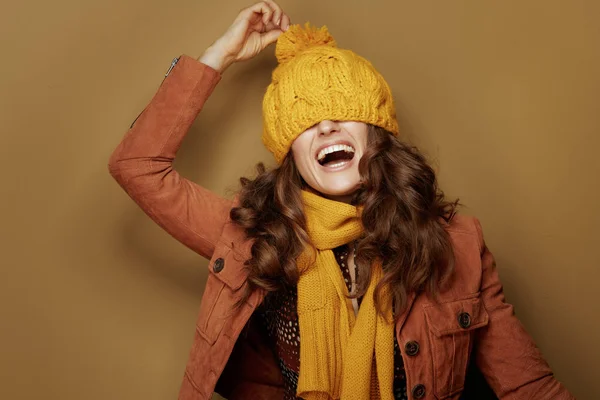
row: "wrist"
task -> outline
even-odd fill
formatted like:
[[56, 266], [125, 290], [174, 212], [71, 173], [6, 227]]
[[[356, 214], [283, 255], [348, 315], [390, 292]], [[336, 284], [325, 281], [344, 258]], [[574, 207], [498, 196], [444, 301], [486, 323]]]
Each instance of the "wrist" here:
[[234, 62], [231, 58], [223, 55], [219, 50], [212, 47], [209, 47], [197, 60], [209, 66], [214, 69], [220, 73], [222, 73]]

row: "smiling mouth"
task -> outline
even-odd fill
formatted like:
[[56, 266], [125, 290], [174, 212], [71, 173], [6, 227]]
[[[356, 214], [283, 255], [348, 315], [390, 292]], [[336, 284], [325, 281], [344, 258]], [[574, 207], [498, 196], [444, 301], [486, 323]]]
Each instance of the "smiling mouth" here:
[[348, 145], [344, 144], [338, 144], [327, 147], [321, 150], [317, 156], [317, 160], [320, 165], [329, 168], [334, 168], [342, 166], [348, 163], [354, 158], [355, 152], [354, 148]]

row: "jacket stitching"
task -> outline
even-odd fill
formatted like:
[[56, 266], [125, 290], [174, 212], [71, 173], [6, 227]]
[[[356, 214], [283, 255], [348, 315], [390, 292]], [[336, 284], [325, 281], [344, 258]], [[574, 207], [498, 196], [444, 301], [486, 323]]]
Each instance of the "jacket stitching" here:
[[206, 396], [205, 392], [201, 391], [201, 390], [194, 380], [193, 378], [187, 369], [186, 369], [184, 373], [188, 381], [193, 388], [200, 394], [204, 396]]

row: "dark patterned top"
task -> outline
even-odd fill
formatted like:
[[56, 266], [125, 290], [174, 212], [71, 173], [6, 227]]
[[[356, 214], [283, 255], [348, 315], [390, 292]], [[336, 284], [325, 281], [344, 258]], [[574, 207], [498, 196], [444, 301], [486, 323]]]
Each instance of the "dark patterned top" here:
[[[274, 349], [284, 380], [284, 400], [302, 400], [296, 394], [300, 364], [300, 342], [297, 309], [297, 287], [275, 294], [271, 294], [267, 300], [257, 310], [258, 316], [265, 327]], [[394, 400], [407, 400], [406, 379], [402, 356], [394, 334]], [[344, 245], [332, 250], [343, 274], [349, 293], [351, 290], [351, 277], [347, 262], [349, 246]]]

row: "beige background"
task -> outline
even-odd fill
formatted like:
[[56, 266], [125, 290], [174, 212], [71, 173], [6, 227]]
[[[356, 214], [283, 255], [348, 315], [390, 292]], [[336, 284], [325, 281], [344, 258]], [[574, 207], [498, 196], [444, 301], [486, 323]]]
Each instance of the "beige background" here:
[[[192, 339], [193, 328], [205, 279], [207, 262], [157, 228], [111, 179], [106, 168], [109, 155], [131, 123], [154, 94], [172, 58], [183, 53], [196, 57], [227, 27], [247, 1], [61, 0], [5, 3], [0, 18], [1, 47], [0, 86], [2, 194], [0, 308], [0, 399], [83, 399], [175, 399]], [[372, 61], [390, 83], [396, 96], [401, 130], [432, 158], [447, 194], [460, 197], [468, 206], [463, 212], [480, 217], [489, 245], [496, 256], [509, 300], [560, 378], [579, 399], [600, 399], [597, 370], [600, 353], [599, 265], [600, 145], [600, 56], [599, 1], [417, 1], [281, 0], [292, 21], [327, 24], [342, 47], [350, 47]], [[230, 196], [238, 181], [259, 160], [272, 160], [260, 144], [260, 101], [275, 62], [272, 47], [262, 57], [229, 69], [190, 133], [178, 157], [177, 167], [184, 175], [221, 194]]]

